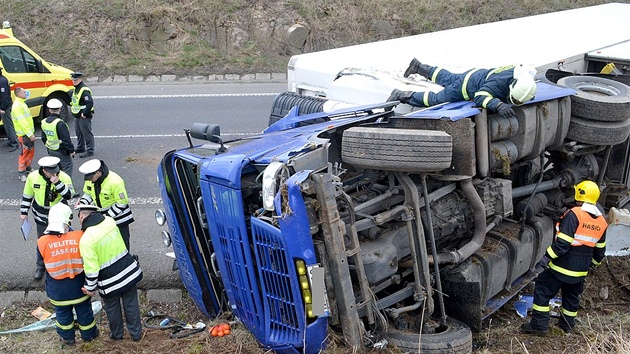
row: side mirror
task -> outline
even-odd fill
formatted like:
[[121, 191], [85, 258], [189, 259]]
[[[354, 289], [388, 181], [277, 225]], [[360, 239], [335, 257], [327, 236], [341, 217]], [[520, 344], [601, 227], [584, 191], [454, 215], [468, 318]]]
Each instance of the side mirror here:
[[226, 152], [226, 148], [224, 147], [222, 139], [220, 137], [220, 126], [217, 124], [194, 123], [190, 130], [186, 131], [187, 136], [191, 147], [193, 146], [191, 140], [190, 142], [190, 137], [207, 141], [220, 144], [221, 145], [217, 152], [218, 153]]
[[204, 140], [217, 143], [221, 142], [220, 135], [220, 126], [216, 124], [194, 123], [190, 129], [190, 133], [193, 138]]

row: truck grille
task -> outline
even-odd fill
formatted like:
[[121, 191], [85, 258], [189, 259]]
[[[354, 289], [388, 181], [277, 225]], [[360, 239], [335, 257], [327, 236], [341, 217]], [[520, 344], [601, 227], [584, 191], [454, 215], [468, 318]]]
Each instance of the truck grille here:
[[243, 215], [241, 191], [216, 184], [210, 184], [212, 203], [206, 203], [210, 232], [218, 257], [223, 263], [219, 265], [223, 282], [234, 313], [263, 345], [270, 346], [281, 344], [303, 345], [304, 312], [295, 267], [282, 238], [280, 230], [258, 219], [251, 218], [252, 235], [250, 240]]
[[298, 294], [297, 302], [292, 288], [291, 279], [297, 279], [292, 262], [288, 259], [280, 230], [258, 219], [252, 219], [252, 233], [254, 240], [255, 253], [265, 302], [265, 319], [268, 320], [269, 336], [270, 340], [277, 343], [288, 343], [297, 344], [302, 341], [300, 328], [303, 328], [304, 323], [303, 308]]
[[240, 191], [216, 184], [211, 184], [209, 189], [213, 200], [206, 208], [209, 219], [210, 232], [218, 258], [224, 264], [220, 264], [221, 276], [233, 311], [258, 339], [264, 334], [264, 329], [262, 317], [263, 311], [258, 282], [251, 251], [246, 228], [242, 213], [243, 209]]

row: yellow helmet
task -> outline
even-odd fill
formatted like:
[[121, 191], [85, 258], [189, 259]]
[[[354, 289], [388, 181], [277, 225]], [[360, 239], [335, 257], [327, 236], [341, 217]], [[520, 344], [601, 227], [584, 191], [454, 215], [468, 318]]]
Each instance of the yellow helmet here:
[[515, 105], [519, 106], [533, 99], [536, 93], [537, 87], [535, 81], [533, 77], [527, 73], [522, 73], [513, 79], [509, 86], [509, 98], [511, 102]]
[[574, 186], [575, 190], [575, 200], [585, 202], [592, 204], [596, 204], [598, 200], [600, 195], [600, 191], [598, 185], [591, 181], [585, 180]]

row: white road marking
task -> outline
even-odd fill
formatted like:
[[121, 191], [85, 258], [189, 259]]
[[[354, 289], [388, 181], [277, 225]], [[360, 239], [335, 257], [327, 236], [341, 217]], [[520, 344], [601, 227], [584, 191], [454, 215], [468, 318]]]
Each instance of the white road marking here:
[[[139, 197], [137, 198], [129, 198], [129, 205], [161, 205], [162, 201], [160, 197]], [[19, 206], [21, 199], [0, 199], [0, 206]], [[75, 205], [72, 201], [69, 205]]]
[[240, 97], [263, 96], [277, 96], [279, 93], [236, 93], [234, 94], [174, 94], [166, 95], [162, 94], [148, 95], [122, 95], [100, 96], [94, 96], [94, 99], [100, 100], [103, 99], [135, 99], [158, 98], [200, 98], [223, 97]]

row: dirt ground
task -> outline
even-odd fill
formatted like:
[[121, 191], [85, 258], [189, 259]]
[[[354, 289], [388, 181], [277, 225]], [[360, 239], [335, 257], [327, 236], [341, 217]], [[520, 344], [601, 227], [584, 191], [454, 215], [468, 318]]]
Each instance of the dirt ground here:
[[[575, 334], [565, 335], [558, 327], [552, 326], [550, 335], [543, 337], [521, 334], [518, 327], [530, 318], [520, 318], [513, 308], [514, 299], [485, 322], [484, 330], [473, 335], [474, 354], [507, 353], [543, 353], [547, 354], [564, 353], [629, 353], [630, 313], [630, 257], [608, 257], [594, 275], [589, 275], [586, 282], [585, 291], [581, 298], [581, 308], [578, 313], [578, 325]], [[101, 332], [100, 338], [86, 344], [79, 339], [74, 347], [63, 347], [55, 331], [50, 330], [0, 336], [0, 352], [5, 353], [197, 353], [267, 353], [266, 349], [261, 348], [251, 334], [238, 324], [233, 326], [230, 335], [222, 337], [212, 337], [206, 330], [185, 338], [175, 339], [169, 338], [170, 330], [145, 328], [142, 340], [134, 343], [126, 333], [124, 340], [115, 342], [109, 339], [106, 315], [97, 316], [97, 322]], [[149, 303], [141, 294], [141, 312], [144, 317], [150, 312], [169, 315], [174, 318], [193, 324], [202, 321], [209, 326], [234, 320], [228, 313], [211, 322], [207, 321], [186, 295], [182, 301], [172, 304]], [[40, 305], [34, 302], [22, 302], [0, 310], [0, 331], [16, 328], [32, 323], [36, 319], [29, 313]], [[325, 352], [336, 354], [354, 353], [351, 348], [344, 347], [337, 334], [330, 333], [331, 342]], [[371, 353], [401, 353], [398, 349], [391, 346], [383, 350], [368, 349], [358, 352]], [[522, 294], [531, 295], [533, 289], [531, 285], [523, 290]], [[45, 309], [52, 310], [50, 304], [41, 304]]]

